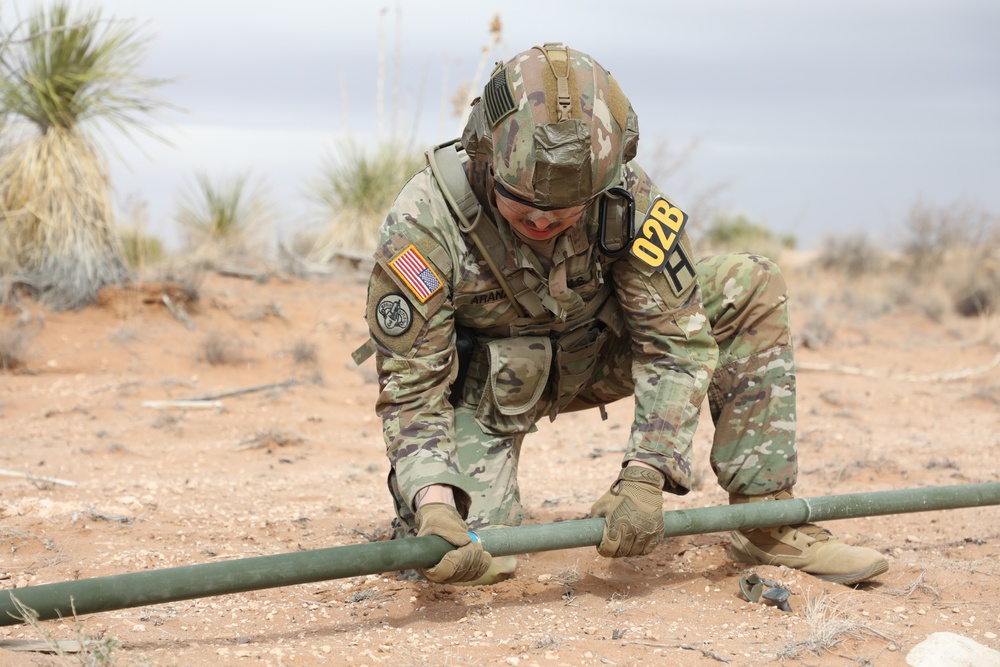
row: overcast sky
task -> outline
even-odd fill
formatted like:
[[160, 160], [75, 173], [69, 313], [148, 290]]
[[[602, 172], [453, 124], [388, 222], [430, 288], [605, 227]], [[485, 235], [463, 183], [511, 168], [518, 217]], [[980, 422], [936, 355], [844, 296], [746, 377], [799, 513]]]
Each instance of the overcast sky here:
[[[394, 129], [422, 148], [459, 135], [450, 100], [461, 81], [474, 79], [480, 89], [493, 62], [545, 41], [561, 41], [591, 54], [617, 77], [640, 117], [640, 164], [657, 164], [656, 149], [665, 140], [674, 154], [693, 146], [686, 168], [659, 184], [684, 208], [704, 200], [706, 190], [724, 188], [714, 202], [798, 238], [802, 247], [813, 247], [827, 234], [862, 232], [889, 240], [916, 203], [939, 207], [965, 201], [996, 212], [1000, 170], [1000, 3], [995, 0], [655, 0], [596, 2], [429, 0], [391, 3], [302, 0], [170, 0], [83, 0], [74, 6], [101, 7], [106, 16], [137, 19], [152, 38], [142, 72], [175, 80], [158, 94], [186, 111], [157, 113], [158, 130], [174, 144], [170, 147], [145, 138], [113, 162], [112, 177], [120, 206], [130, 197], [148, 202], [152, 231], [170, 239], [178, 235], [171, 219], [177, 194], [191, 187], [198, 171], [218, 180], [243, 173], [268, 186], [284, 220], [273, 236], [286, 238], [312, 214], [306, 193], [338, 139], [350, 135], [370, 144]], [[384, 34], [386, 78], [380, 115], [377, 81], [380, 30]], [[40, 3], [10, 0], [0, 7], [5, 23]], [[502, 20], [502, 41], [483, 59], [493, 15]]]

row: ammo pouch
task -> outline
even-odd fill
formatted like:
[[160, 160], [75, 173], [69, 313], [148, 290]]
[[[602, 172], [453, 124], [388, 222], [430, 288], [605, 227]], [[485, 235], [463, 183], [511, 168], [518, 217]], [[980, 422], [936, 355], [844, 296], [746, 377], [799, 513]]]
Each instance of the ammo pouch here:
[[476, 360], [486, 368], [473, 369], [473, 375], [482, 378], [483, 385], [475, 418], [486, 431], [501, 435], [512, 435], [529, 433], [545, 407], [542, 399], [548, 384], [553, 355], [552, 340], [547, 336], [519, 336], [494, 340], [480, 344], [484, 352], [476, 354]]
[[554, 369], [557, 376], [552, 384], [558, 391], [550, 412], [550, 418], [554, 419], [593, 378], [595, 366], [601, 361], [601, 352], [611, 335], [610, 330], [599, 321], [594, 320], [576, 329], [568, 331], [556, 338], [555, 347], [555, 360]]

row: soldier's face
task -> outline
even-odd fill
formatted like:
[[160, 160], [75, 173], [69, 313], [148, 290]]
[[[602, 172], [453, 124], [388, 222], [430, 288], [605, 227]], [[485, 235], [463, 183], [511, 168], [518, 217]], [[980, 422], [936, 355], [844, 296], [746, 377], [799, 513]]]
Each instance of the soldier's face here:
[[546, 240], [556, 236], [578, 222], [586, 209], [586, 204], [562, 209], [541, 210], [506, 197], [497, 190], [496, 197], [497, 208], [516, 233], [529, 240]]

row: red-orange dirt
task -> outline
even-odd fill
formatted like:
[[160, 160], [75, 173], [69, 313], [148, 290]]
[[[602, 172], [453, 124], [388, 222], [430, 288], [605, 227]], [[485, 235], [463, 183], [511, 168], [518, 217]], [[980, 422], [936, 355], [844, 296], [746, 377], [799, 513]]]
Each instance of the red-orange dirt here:
[[[103, 295], [100, 306], [56, 314], [33, 304], [1, 313], [0, 329], [29, 331], [22, 368], [0, 373], [0, 589], [14, 589], [46, 583], [383, 540], [392, 515], [381, 431], [372, 407], [378, 389], [372, 360], [357, 368], [349, 355], [365, 338], [365, 273], [346, 270], [325, 281], [273, 277], [265, 284], [212, 274], [199, 286], [197, 302], [162, 286]], [[892, 567], [874, 583], [851, 589], [773, 566], [752, 570], [791, 589], [791, 613], [741, 599], [737, 582], [748, 569], [729, 560], [724, 534], [667, 539], [649, 557], [607, 561], [591, 547], [522, 556], [514, 578], [491, 587], [461, 588], [400, 579], [390, 573], [105, 612], [62, 621], [0, 627], [0, 640], [113, 639], [121, 644], [103, 664], [200, 665], [539, 665], [727, 664], [904, 665], [906, 652], [936, 630], [953, 631], [1000, 650], [1000, 507], [841, 520], [827, 524], [841, 539], [882, 550]], [[912, 308], [865, 316], [830, 298], [822, 343], [799, 344], [800, 496], [1000, 481], [1000, 379], [996, 320], [947, 317], [934, 321]], [[519, 480], [530, 524], [583, 518], [617, 472], [633, 409], [623, 401], [611, 407], [605, 423], [596, 412], [565, 415], [526, 439]], [[706, 461], [712, 428], [706, 407], [694, 449], [700, 485], [686, 497], [667, 496], [667, 508], [691, 508], [726, 503]], [[81, 664], [81, 656], [8, 651], [0, 647], [0, 665]], [[175, 401], [292, 381], [296, 383], [221, 397], [211, 409], [184, 409], [148, 402]], [[792, 276], [793, 323], [816, 314], [796, 292], [814, 289], [807, 278]]]

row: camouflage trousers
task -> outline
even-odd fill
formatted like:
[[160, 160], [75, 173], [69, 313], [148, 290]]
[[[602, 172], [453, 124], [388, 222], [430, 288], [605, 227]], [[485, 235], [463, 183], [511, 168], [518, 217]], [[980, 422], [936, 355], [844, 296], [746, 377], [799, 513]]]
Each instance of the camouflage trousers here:
[[[775, 264], [765, 258], [744, 253], [707, 257], [696, 264], [702, 300], [718, 349], [718, 358], [708, 391], [708, 401], [715, 428], [709, 461], [721, 487], [731, 494], [764, 495], [793, 487], [797, 475], [795, 391], [795, 377], [785, 282]], [[519, 525], [524, 517], [516, 474], [525, 434], [498, 435], [485, 431], [477, 419], [475, 407], [460, 404], [455, 411], [455, 434], [459, 466], [468, 477], [471, 500], [468, 522], [472, 530], [491, 525]], [[597, 407], [632, 395], [634, 384], [620, 373], [595, 373], [595, 380], [580, 393], [578, 404]], [[396, 534], [415, 534], [415, 519], [390, 473], [389, 486], [397, 509]], [[611, 356], [603, 368], [631, 369], [631, 345], [627, 336], [611, 348]], [[688, 469], [671, 476], [675, 480], [688, 480]], [[677, 444], [686, 449], [682, 458], [690, 458], [691, 442]]]

